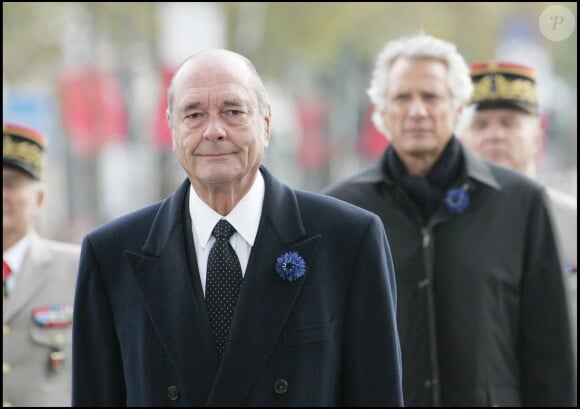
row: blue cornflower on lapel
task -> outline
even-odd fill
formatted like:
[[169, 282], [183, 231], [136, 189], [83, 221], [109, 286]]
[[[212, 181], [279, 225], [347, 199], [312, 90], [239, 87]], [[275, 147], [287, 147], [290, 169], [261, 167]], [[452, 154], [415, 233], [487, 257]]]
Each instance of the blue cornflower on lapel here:
[[444, 201], [445, 204], [450, 213], [457, 214], [464, 212], [470, 204], [470, 196], [467, 190], [468, 186], [464, 184], [464, 186], [460, 188], [456, 188], [448, 190], [445, 196]]
[[306, 268], [306, 263], [302, 257], [298, 253], [294, 251], [295, 252], [287, 252], [281, 255], [276, 261], [276, 270], [280, 277], [285, 280], [292, 281], [297, 280], [305, 274]]

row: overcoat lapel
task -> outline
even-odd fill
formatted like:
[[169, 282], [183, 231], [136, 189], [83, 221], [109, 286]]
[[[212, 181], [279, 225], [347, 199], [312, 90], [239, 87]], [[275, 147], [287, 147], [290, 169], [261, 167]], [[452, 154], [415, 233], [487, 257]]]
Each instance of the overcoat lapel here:
[[[261, 168], [266, 184], [264, 205], [256, 240], [251, 252], [224, 356], [220, 364], [218, 360], [201, 290], [196, 261], [188, 266], [182, 217], [182, 210], [190, 184], [186, 180], [175, 193], [162, 204], [140, 254], [127, 252], [126, 256], [135, 276], [152, 323], [172, 363], [180, 374], [189, 392], [198, 405], [240, 405], [264, 366], [280, 335], [296, 299], [307, 279], [320, 239], [317, 235], [306, 235], [294, 193], [272, 177], [266, 169]], [[276, 258], [289, 251], [297, 251], [307, 263], [306, 276], [292, 282], [281, 279], [275, 271]]]
[[[320, 239], [319, 235], [307, 236], [294, 192], [274, 179], [266, 169], [262, 168], [266, 186], [263, 211], [255, 244], [252, 249], [239, 299], [230, 330], [228, 342], [207, 403], [210, 406], [236, 406], [240, 405], [259, 375], [281, 334], [295, 301], [308, 278], [309, 273]], [[306, 262], [307, 270], [303, 277], [292, 282], [282, 279], [277, 273], [275, 267], [277, 258], [287, 251], [297, 251]]]
[[202, 293], [199, 289], [199, 272], [195, 261], [188, 266], [182, 212], [190, 181], [185, 181], [175, 193], [163, 203], [153, 224], [141, 254], [127, 252], [126, 256], [133, 270], [149, 315], [157, 333], [173, 365], [181, 376], [188, 391], [199, 406], [205, 403], [215, 376], [218, 361], [213, 340], [209, 326]]

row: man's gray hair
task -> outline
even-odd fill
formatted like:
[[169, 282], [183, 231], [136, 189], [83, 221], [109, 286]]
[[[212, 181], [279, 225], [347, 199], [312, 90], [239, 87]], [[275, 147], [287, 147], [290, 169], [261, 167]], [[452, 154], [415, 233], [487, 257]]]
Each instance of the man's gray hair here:
[[389, 42], [378, 55], [375, 66], [370, 86], [367, 90], [367, 94], [374, 105], [374, 111], [372, 119], [377, 129], [387, 132], [381, 116], [381, 111], [385, 109], [387, 105], [388, 75], [393, 64], [398, 58], [413, 59], [433, 59], [441, 61], [448, 67], [448, 85], [452, 95], [454, 106], [458, 107], [468, 102], [473, 91], [469, 68], [454, 44], [425, 34], [421, 34], [411, 37], [405, 37]]

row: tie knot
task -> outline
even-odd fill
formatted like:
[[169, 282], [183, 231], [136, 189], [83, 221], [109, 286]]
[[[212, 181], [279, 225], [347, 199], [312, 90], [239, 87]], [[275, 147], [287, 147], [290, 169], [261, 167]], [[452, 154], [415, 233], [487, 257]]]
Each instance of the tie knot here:
[[221, 219], [216, 225], [213, 230], [212, 234], [217, 238], [222, 238], [229, 239], [235, 231], [235, 228], [228, 222], [224, 219]]

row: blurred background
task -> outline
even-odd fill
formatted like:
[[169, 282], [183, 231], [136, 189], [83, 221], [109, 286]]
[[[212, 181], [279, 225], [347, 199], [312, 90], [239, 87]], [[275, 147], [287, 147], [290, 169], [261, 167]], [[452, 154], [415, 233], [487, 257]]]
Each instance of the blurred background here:
[[104, 222], [167, 196], [182, 182], [185, 176], [171, 150], [171, 141], [165, 117], [167, 83], [176, 67], [188, 56], [201, 49], [220, 47], [236, 51], [252, 59], [268, 88], [272, 104], [272, 138], [264, 163], [283, 181], [298, 188], [316, 191], [353, 173], [377, 159], [389, 141], [378, 133], [369, 120], [370, 108], [366, 93], [376, 55], [388, 40], [424, 32], [455, 43], [468, 63], [496, 58], [533, 65], [538, 70], [538, 89], [542, 118], [549, 131], [548, 140], [538, 159], [540, 176], [547, 183], [577, 196], [577, 29], [564, 39], [548, 39], [541, 30], [542, 13], [555, 4], [566, 8], [576, 21], [577, 3], [511, 2], [414, 3], [316, 2], [215, 2], [140, 2], [3, 2], [3, 121], [21, 123], [41, 130], [48, 137], [47, 180], [50, 191], [37, 230], [47, 237], [80, 243], [87, 231]]

